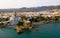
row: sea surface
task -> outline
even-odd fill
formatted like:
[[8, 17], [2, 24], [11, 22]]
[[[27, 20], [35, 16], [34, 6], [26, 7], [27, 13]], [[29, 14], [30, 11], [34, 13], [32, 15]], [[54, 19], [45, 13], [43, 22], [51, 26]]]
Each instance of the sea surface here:
[[0, 28], [0, 38], [60, 38], [60, 22], [50, 22], [52, 23], [40, 24], [35, 24], [37, 25], [37, 29], [29, 31], [25, 31], [25, 32], [21, 34], [17, 34], [16, 32], [12, 27]]

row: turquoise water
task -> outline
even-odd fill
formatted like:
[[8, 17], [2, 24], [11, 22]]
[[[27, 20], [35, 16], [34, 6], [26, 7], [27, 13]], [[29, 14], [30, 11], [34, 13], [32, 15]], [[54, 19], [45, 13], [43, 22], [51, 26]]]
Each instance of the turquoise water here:
[[41, 24], [37, 24], [38, 28], [37, 27], [38, 31], [34, 30], [30, 31], [27, 31], [21, 34], [17, 34], [13, 28], [0, 28], [0, 38], [60, 38], [60, 23], [59, 22], [55, 22], [55, 23]]

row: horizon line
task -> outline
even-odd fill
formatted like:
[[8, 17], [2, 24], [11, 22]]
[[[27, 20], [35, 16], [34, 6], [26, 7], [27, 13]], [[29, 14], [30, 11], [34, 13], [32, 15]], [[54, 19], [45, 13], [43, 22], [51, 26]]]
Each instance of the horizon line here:
[[[25, 8], [33, 8], [31, 7], [13, 7], [15, 8], [12, 7], [10, 8], [0, 8], [1, 9], [14, 9]], [[51, 6], [60, 6], [60, 5], [46, 5], [46, 7]], [[45, 7], [43, 6], [32, 6], [35, 7]]]

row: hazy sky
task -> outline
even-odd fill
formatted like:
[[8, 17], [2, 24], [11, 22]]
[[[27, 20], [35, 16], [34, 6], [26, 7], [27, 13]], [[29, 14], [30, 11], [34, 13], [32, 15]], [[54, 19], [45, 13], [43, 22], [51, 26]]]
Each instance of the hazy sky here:
[[45, 6], [56, 5], [60, 5], [60, 0], [0, 0], [0, 9], [11, 8], [15, 8], [28, 7], [34, 7], [41, 6]]

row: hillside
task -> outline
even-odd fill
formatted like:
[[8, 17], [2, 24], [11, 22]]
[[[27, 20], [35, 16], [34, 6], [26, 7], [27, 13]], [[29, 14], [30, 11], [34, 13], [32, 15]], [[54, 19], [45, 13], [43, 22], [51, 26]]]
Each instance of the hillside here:
[[40, 6], [36, 7], [25, 8], [27, 7], [20, 8], [16, 8], [6, 9], [0, 9], [0, 12], [11, 12], [16, 11], [25, 12], [29, 12], [32, 11], [32, 12], [36, 11], [34, 12], [38, 11], [49, 10], [56, 9], [60, 9], [60, 5], [56, 6], [46, 6], [38, 7]]

